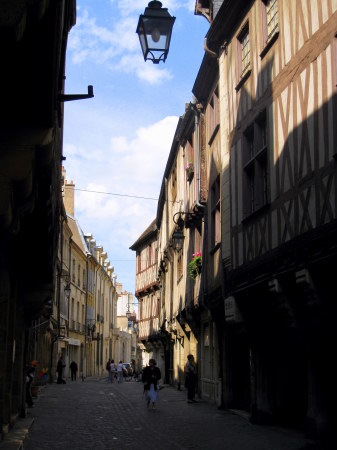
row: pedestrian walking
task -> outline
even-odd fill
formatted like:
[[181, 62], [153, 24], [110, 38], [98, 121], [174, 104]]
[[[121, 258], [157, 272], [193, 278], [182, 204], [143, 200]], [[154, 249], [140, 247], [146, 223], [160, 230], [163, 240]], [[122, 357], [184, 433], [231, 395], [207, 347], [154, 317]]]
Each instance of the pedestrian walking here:
[[184, 368], [185, 380], [185, 388], [187, 388], [187, 403], [191, 403], [195, 402], [195, 398], [194, 400], [195, 395], [196, 385], [197, 375], [196, 366], [194, 361], [194, 357], [191, 353], [187, 357], [187, 361]]
[[34, 360], [29, 364], [28, 364], [25, 369], [26, 381], [26, 402], [28, 406], [29, 407], [33, 407], [34, 404], [33, 401], [31, 393], [31, 387], [34, 377], [35, 368], [39, 366], [38, 362]]
[[149, 366], [146, 367], [143, 372], [142, 379], [144, 385], [144, 389], [145, 397], [147, 404], [148, 409], [152, 402], [152, 409], [155, 409], [155, 405], [157, 401], [158, 397], [158, 391], [159, 385], [158, 383], [161, 378], [161, 374], [160, 369], [156, 365], [156, 361], [153, 359], [149, 359]]
[[110, 382], [111, 380], [111, 375], [110, 371], [111, 359], [109, 358], [106, 364], [106, 369], [108, 373], [108, 376], [107, 381]]
[[57, 365], [57, 372], [58, 376], [57, 380], [57, 384], [65, 384], [65, 381], [62, 376], [63, 372], [63, 368], [65, 367], [65, 363], [64, 365], [63, 362], [62, 356], [60, 356]]
[[110, 382], [113, 383], [114, 381], [116, 370], [114, 360], [115, 359], [111, 359], [110, 366]]
[[71, 375], [71, 381], [76, 380], [76, 376], [78, 368], [77, 363], [73, 360], [70, 365]]
[[122, 361], [120, 361], [117, 366], [117, 380], [118, 384], [123, 382], [123, 366]]

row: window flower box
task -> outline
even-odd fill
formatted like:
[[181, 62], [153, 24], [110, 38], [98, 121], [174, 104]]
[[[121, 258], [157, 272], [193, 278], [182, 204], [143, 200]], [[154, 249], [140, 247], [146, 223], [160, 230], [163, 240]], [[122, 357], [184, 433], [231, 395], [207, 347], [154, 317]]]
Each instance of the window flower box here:
[[188, 181], [191, 181], [193, 177], [194, 173], [194, 166], [192, 162], [189, 162], [186, 166], [185, 168], [186, 174]]
[[192, 255], [193, 257], [188, 266], [189, 270], [189, 274], [190, 278], [195, 279], [199, 274], [200, 276], [202, 265], [201, 252], [197, 252], [197, 253]]

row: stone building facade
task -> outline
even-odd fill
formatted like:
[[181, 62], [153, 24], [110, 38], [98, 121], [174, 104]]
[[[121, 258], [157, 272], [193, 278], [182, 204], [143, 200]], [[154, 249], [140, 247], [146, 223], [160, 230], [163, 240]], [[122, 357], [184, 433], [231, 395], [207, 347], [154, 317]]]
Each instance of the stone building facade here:
[[43, 367], [49, 363], [53, 324], [49, 322], [55, 287], [55, 275], [62, 203], [60, 188], [62, 151], [63, 103], [66, 47], [68, 34], [76, 19], [76, 1], [45, 2], [41, 0], [25, 1], [0, 3], [0, 41], [2, 64], [6, 69], [1, 71], [0, 78], [3, 88], [0, 127], [0, 227], [1, 231], [0, 248], [0, 434], [5, 433], [12, 425], [18, 414], [25, 415], [24, 392], [24, 366], [35, 357], [32, 338], [38, 330], [44, 330], [42, 363]]

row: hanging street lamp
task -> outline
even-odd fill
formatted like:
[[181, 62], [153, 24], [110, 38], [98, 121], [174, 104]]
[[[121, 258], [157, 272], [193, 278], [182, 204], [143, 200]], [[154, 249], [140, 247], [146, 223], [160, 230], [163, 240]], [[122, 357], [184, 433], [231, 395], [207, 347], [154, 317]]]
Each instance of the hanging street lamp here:
[[136, 32], [139, 36], [140, 42], [145, 60], [151, 60], [155, 64], [159, 64], [160, 61], [165, 62], [168, 54], [172, 31], [173, 25], [175, 21], [175, 17], [172, 17], [168, 12], [167, 8], [162, 8], [162, 3], [156, 0], [149, 2], [148, 7], [145, 8], [144, 15], [140, 15], [140, 16]]

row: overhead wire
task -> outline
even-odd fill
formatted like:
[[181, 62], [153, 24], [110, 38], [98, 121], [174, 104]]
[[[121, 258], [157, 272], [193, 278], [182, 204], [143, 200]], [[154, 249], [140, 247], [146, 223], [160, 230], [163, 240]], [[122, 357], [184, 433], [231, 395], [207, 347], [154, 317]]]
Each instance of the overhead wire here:
[[[100, 191], [89, 190], [87, 189], [74, 188], [74, 190], [85, 192], [98, 194], [102, 194], [114, 196], [126, 197], [133, 198], [158, 201], [160, 200], [157, 198], [148, 197], [140, 196], [125, 194], [115, 193]], [[169, 200], [170, 202], [175, 203], [180, 203], [180, 202]]]
[[132, 195], [126, 194], [112, 193], [110, 192], [96, 191], [84, 189], [75, 188], [74, 190], [85, 192], [100, 194], [125, 197], [136, 198], [140, 199], [153, 200], [158, 201], [158, 198], [145, 197], [141, 196]]

